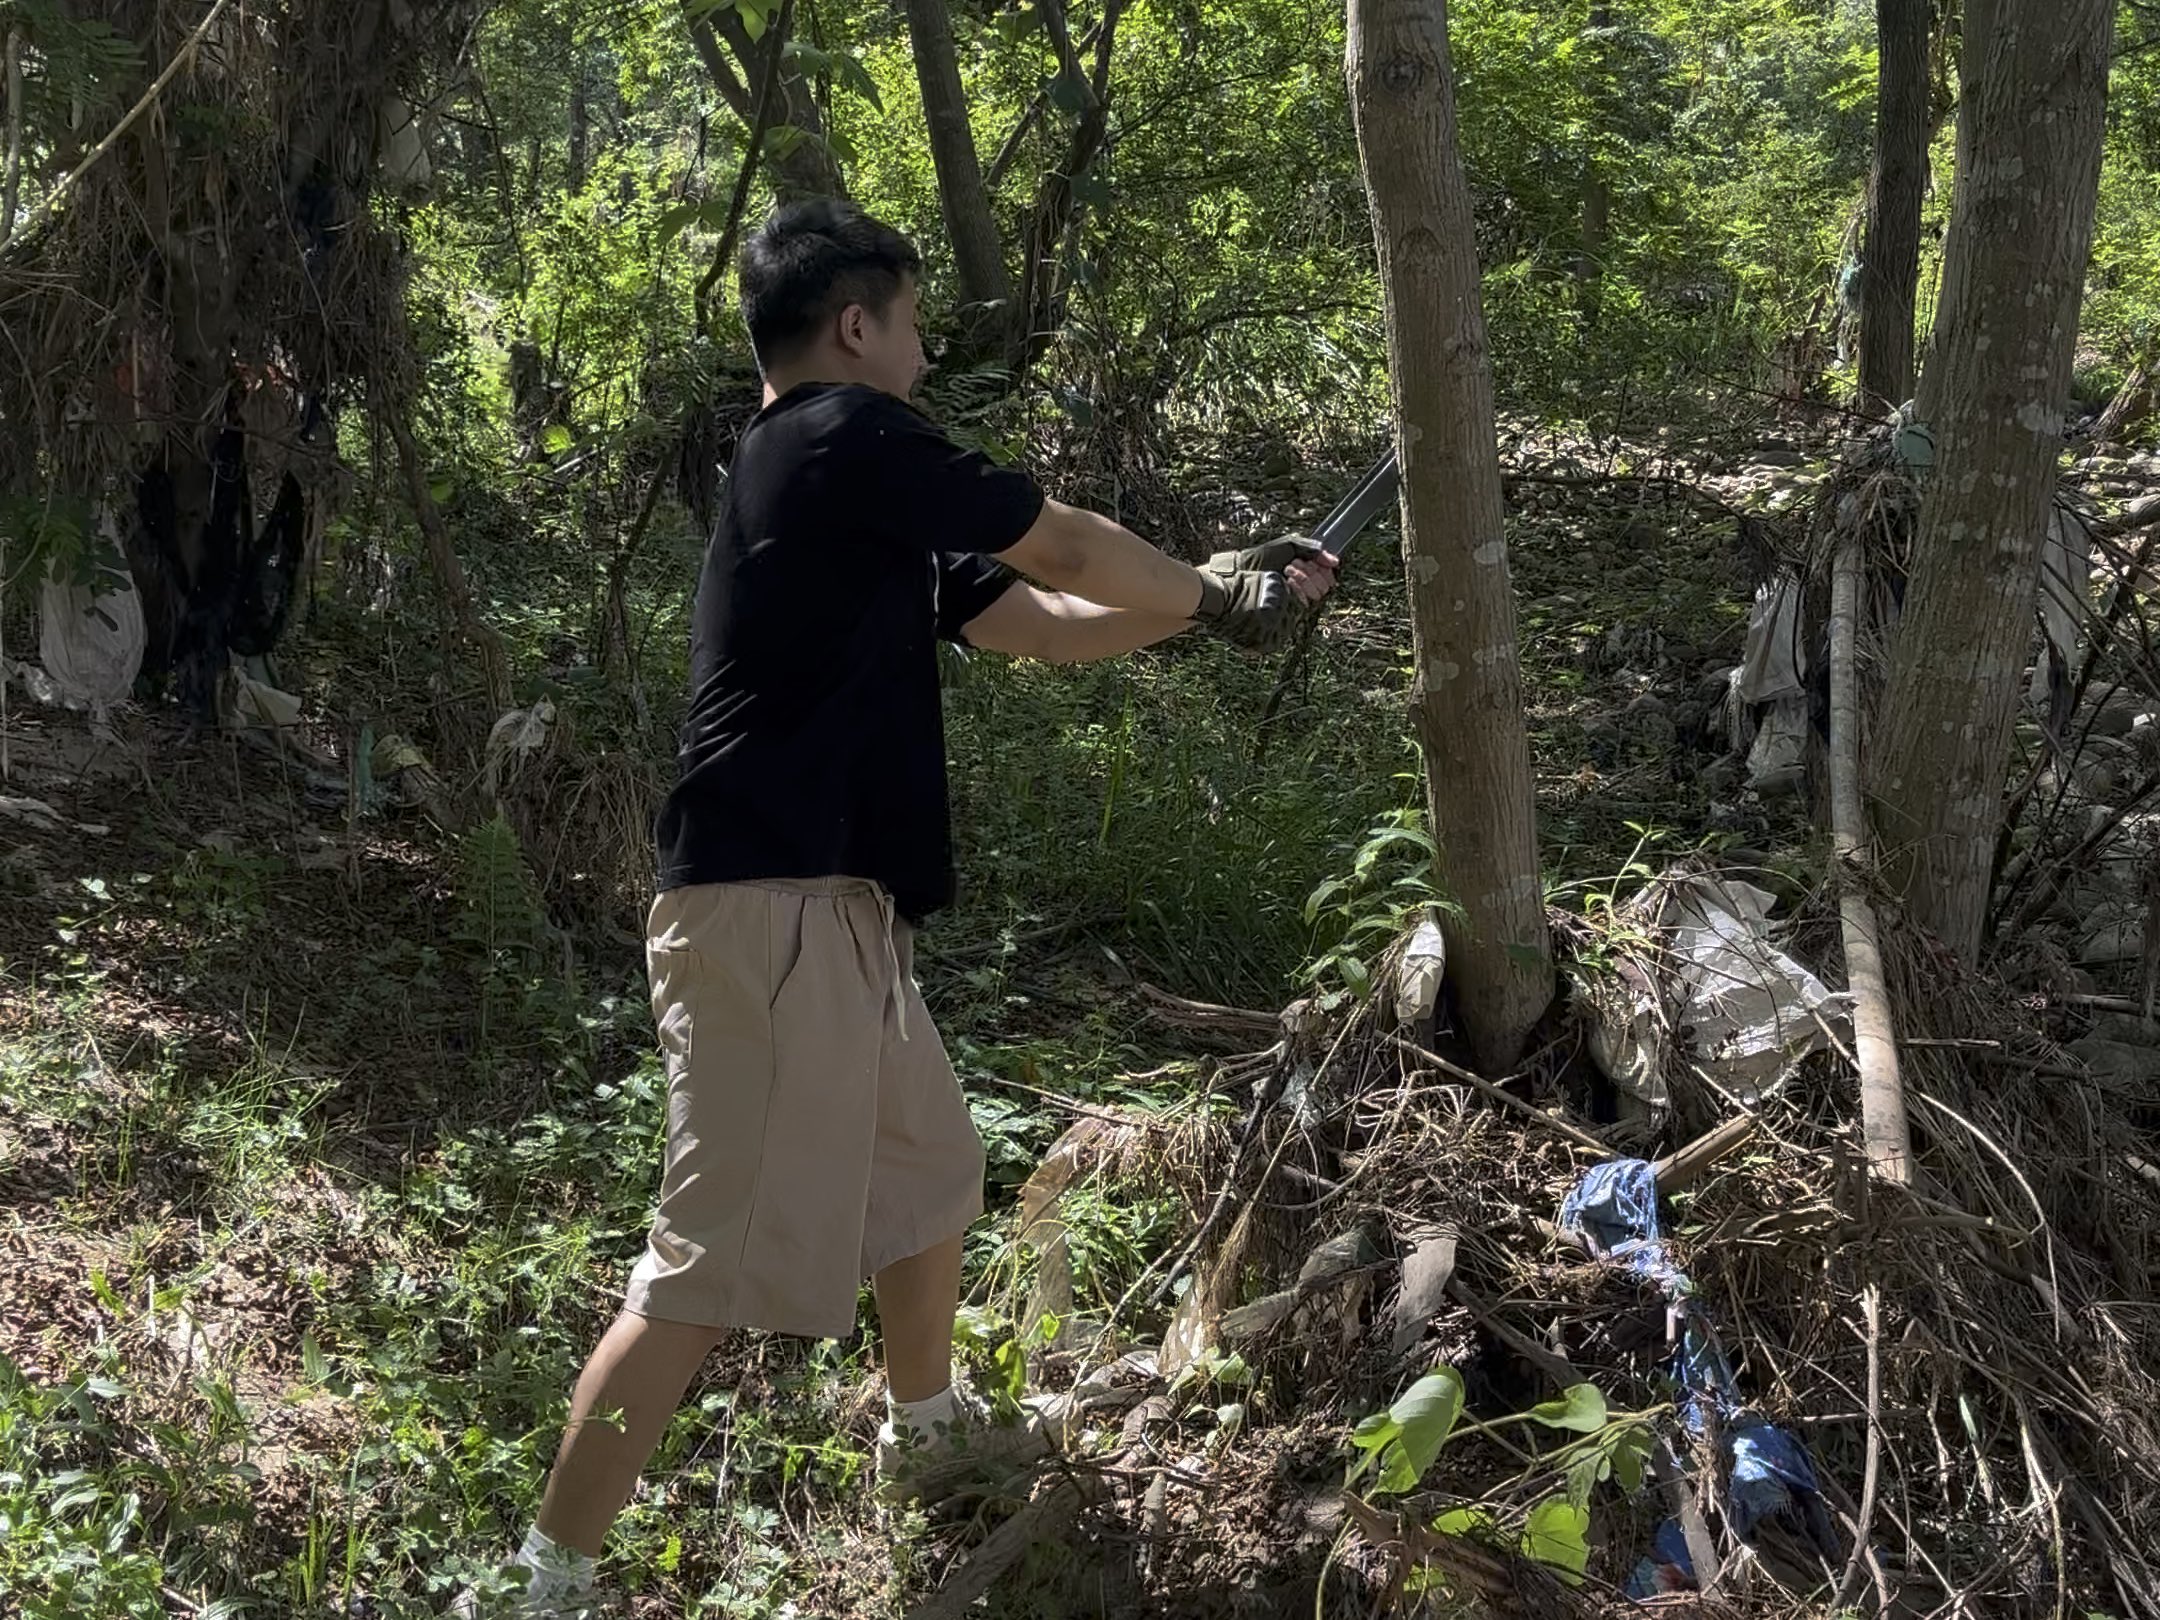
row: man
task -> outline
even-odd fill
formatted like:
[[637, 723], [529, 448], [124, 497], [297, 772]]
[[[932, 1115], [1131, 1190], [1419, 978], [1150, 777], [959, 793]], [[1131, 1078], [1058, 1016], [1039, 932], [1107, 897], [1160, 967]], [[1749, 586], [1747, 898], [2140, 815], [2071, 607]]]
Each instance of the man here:
[[[1332, 582], [1332, 560], [1294, 539], [1187, 567], [1108, 520], [1045, 498], [1029, 477], [955, 445], [906, 402], [925, 369], [917, 325], [918, 254], [905, 238], [846, 203], [819, 201], [782, 208], [748, 244], [741, 263], [742, 308], [765, 383], [763, 408], [744, 433], [704, 563], [693, 617], [692, 690], [678, 755], [679, 779], [659, 818], [660, 888], [649, 921], [647, 965], [669, 1080], [667, 1161], [659, 1207], [619, 1315], [584, 1368], [537, 1522], [505, 1572], [515, 1615], [571, 1614], [581, 1606], [605, 1537], [705, 1356], [730, 1327], [838, 1337], [852, 1331], [861, 1278], [874, 1279], [890, 1408], [878, 1450], [879, 1490], [889, 1500], [936, 1500], [1041, 1456], [1050, 1441], [1032, 1414], [1003, 1424], [950, 1374], [964, 1232], [982, 1210], [983, 1156], [965, 1101], [910, 971], [913, 927], [951, 900], [954, 887], [935, 638], [1053, 662], [1113, 657], [1201, 624], [1249, 648], [1273, 646]], [[491, 1612], [468, 1592], [459, 1613]]]

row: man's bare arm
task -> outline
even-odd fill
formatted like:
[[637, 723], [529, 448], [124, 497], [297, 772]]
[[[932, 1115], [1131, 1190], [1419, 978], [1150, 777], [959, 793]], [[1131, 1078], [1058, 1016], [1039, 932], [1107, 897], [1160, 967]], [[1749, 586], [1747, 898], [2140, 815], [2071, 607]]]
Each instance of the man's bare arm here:
[[[1053, 663], [1075, 663], [1115, 657], [1165, 640], [1190, 627], [1191, 619], [1102, 606], [1072, 595], [1021, 585], [1007, 591], [962, 628], [967, 642], [976, 648]], [[1317, 561], [1292, 563], [1286, 577], [1297, 599], [1311, 605], [1327, 595], [1335, 583], [1335, 559], [1324, 557]]]
[[1047, 589], [1102, 607], [1132, 610], [1183, 623], [1191, 619], [1203, 596], [1199, 571], [1170, 557], [1110, 519], [1050, 499], [1030, 530], [998, 558]]
[[1008, 590], [963, 627], [963, 635], [972, 647], [1053, 663], [1075, 663], [1115, 657], [1167, 639], [1190, 627], [1188, 618], [1106, 607], [1063, 593], [1047, 591], [1023, 584]]

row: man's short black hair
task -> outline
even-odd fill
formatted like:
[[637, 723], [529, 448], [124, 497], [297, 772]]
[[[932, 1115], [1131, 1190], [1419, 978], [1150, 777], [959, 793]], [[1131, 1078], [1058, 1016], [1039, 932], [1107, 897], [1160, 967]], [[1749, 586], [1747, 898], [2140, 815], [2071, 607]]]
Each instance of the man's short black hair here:
[[921, 274], [921, 254], [905, 236], [846, 201], [822, 198], [787, 204], [776, 210], [746, 244], [739, 261], [742, 312], [761, 370], [788, 359], [808, 345], [822, 325], [851, 304], [859, 304], [882, 318], [906, 281]]

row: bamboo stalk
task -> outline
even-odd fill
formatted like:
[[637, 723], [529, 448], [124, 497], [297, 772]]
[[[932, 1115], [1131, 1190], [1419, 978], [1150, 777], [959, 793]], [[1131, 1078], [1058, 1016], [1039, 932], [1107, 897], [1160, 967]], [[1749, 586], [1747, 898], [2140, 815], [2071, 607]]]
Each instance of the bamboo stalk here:
[[1889, 1181], [1909, 1186], [1912, 1175], [1912, 1154], [1893, 1023], [1881, 955], [1879, 927], [1866, 887], [1871, 855], [1862, 798], [1859, 756], [1860, 705], [1858, 692], [1857, 647], [1860, 571], [1857, 534], [1847, 529], [1839, 534], [1833, 577], [1830, 641], [1831, 722], [1829, 748], [1833, 833], [1847, 979], [1853, 1003], [1854, 1047], [1859, 1075], [1863, 1145], [1871, 1172]]
[[29, 237], [43, 224], [60, 201], [154, 104], [162, 92], [193, 56], [194, 52], [231, 0], [217, 0], [147, 90], [94, 149], [44, 197], [12, 237], [15, 242]]

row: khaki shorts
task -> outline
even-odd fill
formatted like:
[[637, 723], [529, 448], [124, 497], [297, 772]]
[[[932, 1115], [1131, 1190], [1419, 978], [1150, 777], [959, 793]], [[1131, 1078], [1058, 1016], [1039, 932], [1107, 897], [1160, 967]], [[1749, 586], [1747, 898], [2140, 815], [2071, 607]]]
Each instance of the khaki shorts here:
[[669, 1078], [666, 1165], [659, 1207], [624, 1301], [632, 1313], [688, 1324], [755, 1328], [815, 1337], [844, 1337], [854, 1329], [859, 1286], [866, 1276], [962, 1233], [982, 1211], [984, 1155], [965, 1100], [911, 972], [911, 931], [880, 888], [855, 879], [690, 886], [660, 893], [649, 914], [648, 961], [653, 1007]]

